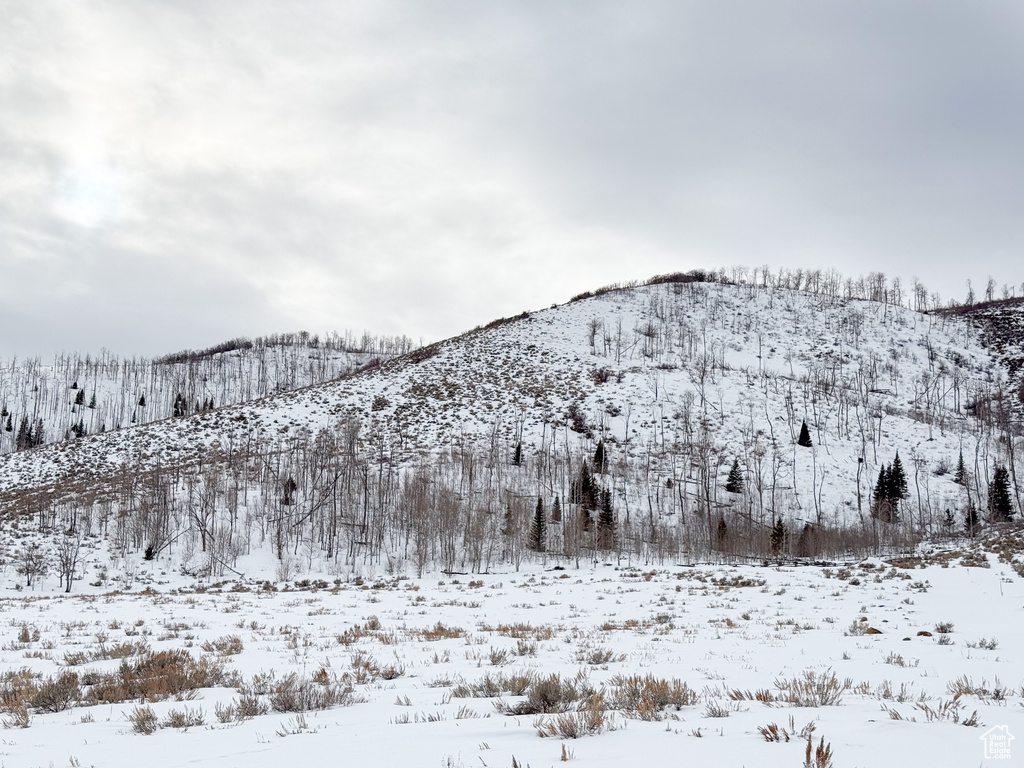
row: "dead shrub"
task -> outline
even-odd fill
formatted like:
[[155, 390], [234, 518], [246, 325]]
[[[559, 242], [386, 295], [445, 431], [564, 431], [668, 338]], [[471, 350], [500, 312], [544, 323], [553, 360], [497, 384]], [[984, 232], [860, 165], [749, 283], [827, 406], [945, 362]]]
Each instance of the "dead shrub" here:
[[190, 710], [187, 706], [180, 710], [171, 709], [167, 714], [161, 726], [178, 729], [185, 729], [196, 726], [201, 726], [205, 724], [205, 716], [201, 709]]
[[698, 694], [685, 683], [677, 679], [668, 680], [656, 678], [651, 675], [644, 676], [636, 675], [627, 676], [617, 675], [611, 679], [612, 692], [610, 698], [612, 707], [621, 711], [628, 717], [648, 721], [665, 719], [665, 708], [671, 707], [678, 711], [683, 707], [696, 704], [699, 699]]
[[355, 701], [351, 686], [337, 680], [329, 680], [325, 682], [316, 682], [310, 679], [300, 677], [295, 673], [290, 673], [273, 687], [268, 697], [270, 707], [278, 712], [302, 712], [339, 706], [348, 706]]
[[213, 640], [204, 642], [201, 647], [206, 652], [215, 654], [222, 657], [240, 654], [243, 650], [243, 644], [240, 638], [236, 635], [226, 635]]
[[127, 719], [131, 724], [134, 732], [145, 735], [149, 735], [155, 732], [159, 726], [158, 718], [152, 708], [144, 705], [145, 706], [136, 706], [131, 712], [127, 714]]
[[590, 686], [585, 672], [580, 672], [572, 679], [563, 679], [559, 674], [553, 674], [546, 677], [534, 679], [525, 692], [526, 700], [511, 704], [502, 701], [495, 704], [496, 709], [504, 715], [521, 715], [563, 713], [577, 708], [581, 702], [590, 700], [599, 694]]
[[578, 710], [539, 718], [533, 723], [540, 737], [558, 737], [568, 739], [576, 739], [588, 735], [595, 735], [607, 730], [616, 730], [615, 714], [607, 712], [607, 707], [603, 694], [591, 694]]
[[134, 699], [150, 701], [160, 701], [173, 697], [181, 699], [195, 695], [195, 691], [220, 685], [226, 680], [222, 663], [205, 658], [197, 660], [184, 650], [175, 649], [165, 651], [144, 653], [135, 663], [123, 662], [116, 673], [89, 676], [90, 685], [84, 699], [88, 704], [117, 703]]
[[790, 679], [776, 679], [774, 683], [776, 689], [781, 692], [780, 699], [784, 702], [799, 707], [835, 706], [841, 702], [842, 695], [853, 686], [850, 677], [841, 682], [830, 669], [817, 674], [814, 670], [806, 670], [801, 677]]
[[75, 672], [63, 671], [55, 678], [47, 678], [41, 681], [31, 700], [31, 706], [40, 712], [58, 712], [66, 709], [81, 700], [82, 694], [78, 676]]
[[459, 627], [450, 627], [445, 625], [439, 620], [433, 628], [428, 628], [420, 631], [420, 635], [424, 641], [437, 641], [445, 639], [454, 639], [464, 637], [465, 631]]
[[530, 687], [537, 676], [532, 672], [528, 671], [521, 673], [515, 673], [507, 675], [499, 673], [487, 673], [480, 680], [468, 683], [462, 682], [452, 688], [452, 698], [493, 698], [498, 697], [505, 693], [515, 696], [523, 695]]

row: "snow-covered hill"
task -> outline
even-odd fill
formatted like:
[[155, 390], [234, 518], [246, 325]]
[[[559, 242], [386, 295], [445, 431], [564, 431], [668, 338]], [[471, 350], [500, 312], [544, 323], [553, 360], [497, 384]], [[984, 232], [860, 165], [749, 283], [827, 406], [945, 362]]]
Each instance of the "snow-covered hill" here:
[[[591, 455], [600, 440], [606, 444], [619, 495], [650, 499], [653, 489], [673, 488], [710, 506], [737, 506], [761, 522], [780, 515], [800, 521], [835, 521], [867, 516], [874, 479], [899, 453], [909, 481], [904, 508], [929, 519], [964, 506], [964, 487], [953, 482], [953, 470], [962, 451], [980, 496], [995, 465], [1008, 461], [994, 429], [993, 397], [1011, 386], [1008, 358], [985, 349], [977, 323], [955, 314], [925, 314], [888, 303], [765, 286], [670, 281], [598, 292], [560, 306], [500, 321], [338, 380], [244, 404], [17, 453], [0, 461], [0, 486], [8, 495], [33, 487], [89, 489], [124, 466], [171, 466], [198, 460], [202, 449], [216, 443], [224, 451], [255, 443], [281, 450], [322, 430], [350, 432], [363, 450], [394, 467], [468, 445], [493, 460], [511, 458], [518, 443], [525, 461], [558, 455]], [[743, 474], [743, 498], [723, 490], [733, 460]], [[813, 447], [796, 444], [803, 421], [809, 426]], [[569, 495], [568, 475], [561, 476], [562, 487], [537, 489]], [[632, 483], [643, 472], [643, 488]]]
[[155, 359], [118, 357], [106, 351], [97, 356], [60, 353], [49, 365], [36, 358], [7, 360], [0, 363], [0, 454], [46, 444], [235, 404], [328, 381], [351, 372], [373, 360], [389, 359], [412, 350], [415, 346], [409, 338], [346, 334], [321, 337], [302, 332], [250, 339], [235, 339], [205, 350], [180, 352]]

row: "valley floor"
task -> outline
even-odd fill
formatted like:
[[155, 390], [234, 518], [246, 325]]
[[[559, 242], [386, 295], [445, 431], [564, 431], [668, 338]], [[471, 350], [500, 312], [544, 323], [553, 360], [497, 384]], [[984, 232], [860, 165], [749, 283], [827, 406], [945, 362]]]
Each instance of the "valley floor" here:
[[[802, 766], [809, 732], [815, 749], [830, 747], [834, 767], [1018, 765], [1024, 756], [1024, 581], [990, 555], [988, 567], [968, 567], [956, 558], [891, 564], [877, 559], [845, 568], [725, 566], [543, 570], [402, 580], [368, 572], [357, 578], [277, 585], [164, 586], [116, 592], [81, 584], [82, 594], [62, 595], [50, 579], [38, 592], [9, 590], [0, 601], [0, 663], [5, 729], [0, 735], [0, 766], [183, 766], [267, 768], [285, 765], [476, 766], [629, 766]], [[134, 674], [160, 676], [155, 652], [184, 649], [218, 684], [161, 698], [172, 689], [148, 679], [149, 703], [96, 692]], [[552, 673], [561, 676], [552, 690], [577, 689], [573, 724], [555, 714], [502, 714], [497, 707], [522, 711]], [[69, 671], [78, 674], [66, 709], [49, 713], [26, 702]], [[637, 689], [675, 692], [675, 704], [663, 707], [627, 695]], [[986, 760], [1008, 731], [1011, 759]], [[598, 732], [569, 740], [556, 733], [573, 725]], [[537, 726], [557, 732], [542, 739]]]

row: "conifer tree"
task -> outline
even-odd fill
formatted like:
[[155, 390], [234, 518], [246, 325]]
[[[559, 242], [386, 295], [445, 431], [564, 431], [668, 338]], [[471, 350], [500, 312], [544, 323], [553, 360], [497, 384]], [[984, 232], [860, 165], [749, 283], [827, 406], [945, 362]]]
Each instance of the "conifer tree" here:
[[607, 459], [605, 446], [602, 439], [600, 440], [596, 448], [593, 460], [594, 468], [594, 472], [600, 474], [607, 472]]
[[968, 500], [967, 507], [964, 516], [964, 530], [966, 535], [972, 538], [976, 536], [980, 526], [979, 516], [972, 500]]
[[556, 523], [560, 523], [562, 519], [562, 513], [560, 500], [558, 496], [555, 496], [552, 506], [551, 522]]
[[77, 392], [74, 402], [75, 405], [84, 405], [85, 401], [85, 394], [84, 390], [79, 389]]
[[962, 486], [967, 486], [969, 480], [969, 476], [964, 462], [962, 450], [960, 450], [957, 466], [954, 477], [954, 482]]
[[988, 498], [990, 519], [994, 522], [1007, 522], [1011, 519], [1013, 514], [1012, 501], [1009, 486], [1009, 477], [1007, 468], [1003, 466], [996, 466], [993, 479], [990, 484]]
[[543, 552], [545, 548], [546, 530], [546, 519], [543, 499], [538, 497], [533, 521], [531, 526], [529, 542], [530, 548], [536, 551]]
[[738, 463], [738, 459], [734, 459], [725, 486], [725, 490], [730, 493], [742, 493], [744, 489], [744, 479]]
[[812, 447], [813, 444], [806, 421], [803, 421], [797, 442], [801, 447]]
[[598, 517], [598, 547], [603, 550], [609, 550], [614, 549], [616, 540], [615, 521], [612, 503], [612, 495], [610, 490], [604, 490], [601, 494], [601, 510]]
[[30, 438], [30, 434], [27, 416], [23, 415], [20, 421], [18, 430], [15, 439], [15, 445], [17, 450], [22, 450], [29, 447]]
[[771, 550], [772, 554], [776, 556], [780, 555], [784, 547], [787, 535], [785, 525], [781, 517], [777, 517], [773, 527], [770, 540]]
[[522, 447], [521, 442], [517, 442], [515, 447], [514, 452], [512, 463], [516, 466], [520, 466], [522, 462]]
[[906, 498], [908, 493], [908, 488], [906, 476], [897, 450], [889, 472], [889, 498], [896, 503]]

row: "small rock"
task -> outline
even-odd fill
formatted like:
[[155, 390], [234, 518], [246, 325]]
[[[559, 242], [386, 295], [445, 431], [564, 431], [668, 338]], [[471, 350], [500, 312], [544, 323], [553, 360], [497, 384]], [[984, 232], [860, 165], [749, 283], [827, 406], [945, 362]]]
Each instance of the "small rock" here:
[[878, 634], [882, 634], [882, 631], [877, 629], [877, 628], [872, 627], [868, 627], [866, 631], [865, 630], [865, 634], [871, 635]]

